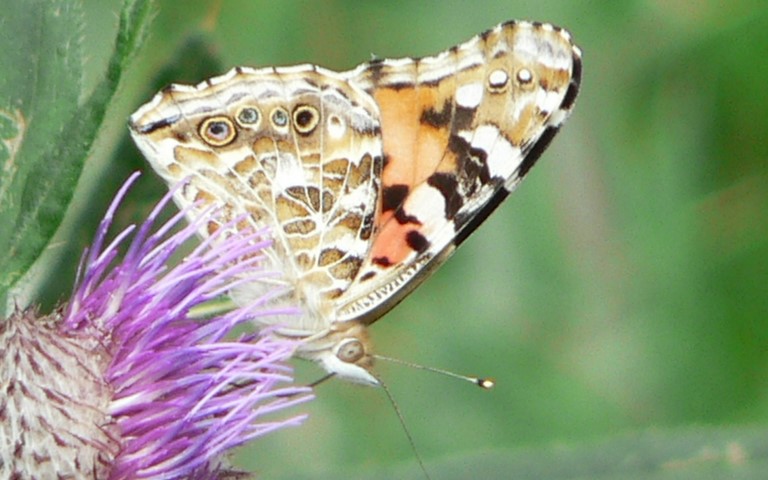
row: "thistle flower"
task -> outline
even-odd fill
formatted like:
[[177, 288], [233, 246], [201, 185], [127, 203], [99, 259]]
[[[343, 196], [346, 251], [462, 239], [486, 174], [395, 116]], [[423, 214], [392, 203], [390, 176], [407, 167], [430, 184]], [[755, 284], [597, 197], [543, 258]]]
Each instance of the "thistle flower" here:
[[[271, 274], [258, 269], [259, 252], [266, 244], [262, 232], [230, 236], [223, 242], [217, 234], [200, 244], [177, 265], [171, 268], [168, 261], [207, 219], [206, 215], [175, 233], [171, 230], [183, 219], [183, 211], [153, 232], [153, 225], [172, 195], [166, 196], [138, 229], [130, 226], [105, 247], [106, 236], [117, 207], [138, 175], [134, 175], [116, 196], [100, 226], [90, 251], [83, 257], [76, 289], [69, 303], [40, 319], [34, 309], [16, 312], [0, 324], [0, 478], [189, 478], [214, 479], [229, 475], [223, 456], [227, 451], [265, 433], [302, 422], [304, 415], [273, 419], [271, 414], [311, 398], [307, 389], [290, 386], [290, 370], [284, 363], [296, 348], [293, 343], [258, 334], [246, 334], [237, 339], [227, 339], [232, 329], [257, 316], [295, 314], [291, 309], [271, 309], [264, 298], [211, 319], [191, 319], [189, 310], [229, 290], [238, 284]], [[117, 261], [118, 250], [130, 235], [134, 236], [121, 261]]]

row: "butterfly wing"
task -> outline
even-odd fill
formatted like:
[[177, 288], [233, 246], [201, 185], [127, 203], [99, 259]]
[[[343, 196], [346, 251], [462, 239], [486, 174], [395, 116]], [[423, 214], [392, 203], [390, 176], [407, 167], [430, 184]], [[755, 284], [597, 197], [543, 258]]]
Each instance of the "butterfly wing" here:
[[581, 71], [580, 52], [566, 31], [546, 24], [509, 21], [462, 44], [435, 56], [414, 60], [384, 60], [365, 64], [347, 74], [350, 82], [370, 93], [380, 109], [384, 157], [381, 194], [371, 250], [355, 284], [340, 304], [337, 314], [339, 321], [357, 319], [369, 324], [393, 307], [445, 260], [466, 237], [480, 224], [521, 181], [551, 140], [571, 110], [578, 91]]
[[276, 333], [304, 339], [297, 353], [322, 364], [329, 371], [355, 381], [378, 384], [370, 369], [372, 360], [365, 327], [391, 308], [440, 265], [524, 177], [570, 112], [580, 80], [580, 53], [566, 32], [546, 24], [506, 23], [431, 58], [374, 61], [342, 75], [313, 66], [260, 69], [239, 68], [195, 86], [170, 86], [131, 116], [132, 137], [158, 174], [171, 186], [188, 179], [174, 199], [194, 217], [213, 204], [223, 207], [218, 219], [210, 221], [200, 232], [205, 237], [235, 218], [242, 219], [236, 229], [268, 227], [274, 240], [266, 268], [282, 272], [282, 278], [249, 286], [251, 297], [280, 284], [290, 304], [303, 306], [304, 316], [270, 319], [280, 326]]
[[[332, 300], [350, 287], [369, 250], [377, 201], [382, 155], [378, 110], [369, 95], [336, 74], [310, 65], [278, 69], [237, 69], [193, 87], [174, 85], [164, 90], [131, 117], [132, 136], [154, 168], [171, 187], [187, 178], [188, 183], [177, 191], [175, 199], [193, 218], [212, 205], [223, 206], [221, 214], [200, 232], [205, 237], [234, 218], [245, 216], [238, 228], [270, 228], [274, 243], [268, 254], [272, 269], [283, 272], [283, 279], [277, 281], [288, 292], [292, 305], [303, 305], [306, 314], [290, 320], [286, 333], [306, 337], [329, 328]], [[239, 295], [257, 296], [275, 285], [257, 282]]]

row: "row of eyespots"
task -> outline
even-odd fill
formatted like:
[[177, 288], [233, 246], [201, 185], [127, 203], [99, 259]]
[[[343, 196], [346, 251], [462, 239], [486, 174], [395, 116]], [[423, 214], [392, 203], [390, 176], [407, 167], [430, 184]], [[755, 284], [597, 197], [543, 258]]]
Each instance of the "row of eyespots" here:
[[[225, 146], [233, 142], [237, 135], [237, 127], [230, 117], [222, 115], [205, 118], [200, 124], [198, 130], [202, 139], [211, 146], [218, 147]], [[315, 107], [308, 105], [299, 105], [294, 109], [292, 117], [294, 129], [300, 134], [307, 135], [315, 129], [320, 120], [319, 112]], [[257, 108], [247, 106], [240, 109], [235, 116], [235, 120], [241, 128], [257, 129], [262, 119], [261, 113]], [[287, 132], [289, 120], [289, 113], [282, 107], [276, 107], [270, 113], [269, 120], [272, 127], [279, 132], [283, 133]]]
[[[488, 89], [493, 93], [502, 93], [506, 91], [510, 84], [510, 78], [508, 73], [502, 69], [496, 69], [491, 71], [488, 77]], [[524, 88], [533, 82], [533, 74], [528, 68], [522, 68], [517, 71], [516, 78], [518, 85]]]

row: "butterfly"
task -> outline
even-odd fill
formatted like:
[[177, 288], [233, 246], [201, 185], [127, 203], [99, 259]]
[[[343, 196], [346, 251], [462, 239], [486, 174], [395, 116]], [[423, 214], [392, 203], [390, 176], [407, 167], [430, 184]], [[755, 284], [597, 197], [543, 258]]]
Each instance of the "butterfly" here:
[[296, 355], [317, 362], [330, 373], [356, 382], [377, 385], [368, 328], [433, 273], [525, 177], [570, 113], [578, 93], [582, 68], [580, 51], [567, 31], [549, 24], [510, 21], [436, 55], [417, 59], [377, 59], [341, 73], [310, 65], [260, 68], [239, 67], [194, 86], [169, 85], [129, 117], [133, 139], [156, 172], [171, 186], [188, 182], [175, 190], [174, 200], [193, 217], [212, 205], [222, 206], [221, 216], [200, 229], [204, 238], [232, 219], [245, 215], [241, 228], [269, 228], [274, 242], [266, 253], [266, 267], [282, 272], [282, 279], [249, 285], [247, 295], [258, 295], [280, 285], [283, 299], [303, 309], [299, 317], [278, 316], [265, 322], [274, 334], [300, 340]]

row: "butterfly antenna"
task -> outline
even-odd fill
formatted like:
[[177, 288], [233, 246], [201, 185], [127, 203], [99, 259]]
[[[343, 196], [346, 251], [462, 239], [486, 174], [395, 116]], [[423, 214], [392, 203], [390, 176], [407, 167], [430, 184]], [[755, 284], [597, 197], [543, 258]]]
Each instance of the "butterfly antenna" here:
[[417, 449], [410, 431], [407, 426], [403, 415], [398, 404], [386, 384], [382, 381], [380, 377], [375, 376], [388, 398], [396, 414], [418, 463], [426, 479], [431, 480], [431, 478], [425, 466], [422, 458]]
[[398, 359], [376, 354], [374, 358], [406, 366], [413, 368], [427, 371], [470, 382], [483, 389], [488, 390], [492, 389], [495, 385], [495, 380], [488, 377], [477, 377], [464, 375], [434, 367], [430, 367], [405, 361]]

